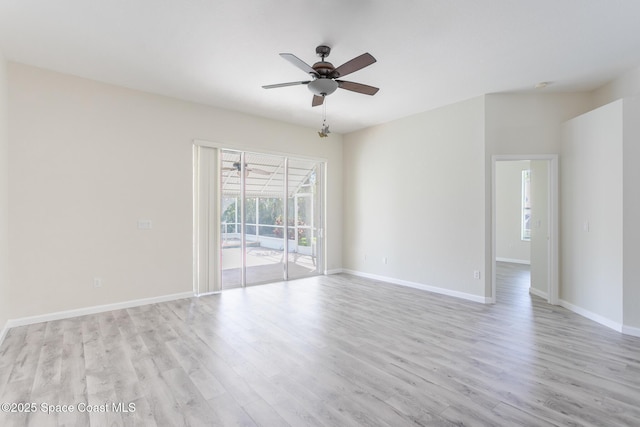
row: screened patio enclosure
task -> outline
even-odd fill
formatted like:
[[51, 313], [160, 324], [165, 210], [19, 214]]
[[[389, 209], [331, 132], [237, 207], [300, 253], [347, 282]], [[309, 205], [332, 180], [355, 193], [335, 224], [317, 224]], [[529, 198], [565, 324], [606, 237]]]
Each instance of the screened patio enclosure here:
[[[292, 279], [318, 274], [323, 271], [322, 200], [324, 162], [283, 156], [204, 147], [197, 147], [197, 178], [199, 202], [196, 210], [199, 214], [196, 223], [209, 231], [196, 233], [202, 242], [196, 245], [204, 252], [211, 251], [207, 268], [199, 267], [199, 293]], [[197, 254], [198, 262], [206, 261], [204, 254]]]

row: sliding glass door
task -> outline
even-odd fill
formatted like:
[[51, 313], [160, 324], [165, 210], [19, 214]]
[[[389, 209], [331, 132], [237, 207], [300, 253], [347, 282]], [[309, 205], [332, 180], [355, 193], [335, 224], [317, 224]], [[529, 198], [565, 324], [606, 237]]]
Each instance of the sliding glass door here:
[[318, 274], [322, 271], [322, 205], [322, 179], [323, 163], [281, 156], [220, 149], [219, 162], [219, 209], [221, 288], [226, 289], [284, 280]]

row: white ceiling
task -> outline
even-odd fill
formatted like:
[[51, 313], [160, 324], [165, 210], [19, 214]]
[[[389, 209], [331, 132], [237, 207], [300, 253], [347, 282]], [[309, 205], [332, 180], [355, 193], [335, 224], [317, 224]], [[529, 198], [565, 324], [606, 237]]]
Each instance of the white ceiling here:
[[623, 0], [187, 0], [0, 0], [0, 51], [9, 60], [146, 91], [317, 128], [322, 124], [322, 107], [311, 108], [312, 95], [303, 85], [267, 90], [262, 85], [306, 79], [305, 74], [277, 55], [288, 51], [310, 64], [316, 62], [315, 47], [321, 43], [333, 47], [329, 59], [336, 67], [363, 52], [370, 52], [379, 62], [350, 75], [346, 79], [382, 88], [374, 97], [341, 90], [327, 97], [327, 119], [332, 131], [344, 133], [488, 93], [532, 91], [536, 82], [551, 81], [545, 91], [591, 90], [633, 68], [640, 66], [640, 1]]

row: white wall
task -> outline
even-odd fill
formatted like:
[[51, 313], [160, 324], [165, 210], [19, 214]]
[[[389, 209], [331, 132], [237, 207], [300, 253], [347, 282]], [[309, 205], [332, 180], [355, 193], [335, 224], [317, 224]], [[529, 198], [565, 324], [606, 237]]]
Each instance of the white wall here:
[[[351, 271], [449, 290], [466, 295], [485, 297], [484, 211], [484, 138], [484, 98], [480, 97], [349, 134], [344, 136], [344, 268]], [[481, 280], [474, 279], [473, 270], [481, 271]]]
[[6, 61], [0, 53], [0, 343], [2, 340], [2, 331], [6, 322], [9, 318], [8, 312], [9, 308], [9, 301], [8, 297], [9, 289], [8, 258], [8, 117], [7, 94], [8, 88], [6, 70]]
[[564, 126], [560, 166], [561, 250], [560, 298], [571, 306], [580, 308], [617, 324], [622, 325], [623, 272], [623, 171], [623, 101], [617, 101], [570, 120]]
[[592, 104], [591, 95], [587, 93], [545, 93], [541, 92], [534, 94], [492, 94], [486, 96], [486, 136], [487, 152], [489, 163], [492, 155], [500, 155], [555, 154], [559, 153], [561, 136], [560, 127], [562, 123], [590, 110]]
[[640, 96], [640, 66], [627, 72], [592, 92], [593, 103], [594, 107], [604, 106], [614, 101], [623, 100], [623, 157], [622, 161], [623, 189], [623, 256], [622, 260], [623, 264], [623, 327], [627, 333], [640, 336], [640, 311], [637, 307], [637, 303], [640, 299], [640, 264], [637, 260], [640, 256], [640, 227], [637, 220], [640, 216], [640, 194], [637, 190], [637, 184], [640, 180], [640, 171], [637, 166], [640, 155], [640, 146], [637, 142], [640, 138], [640, 110], [638, 97]]
[[530, 169], [530, 161], [500, 161], [495, 164], [496, 171], [496, 260], [529, 264], [531, 255], [531, 241], [521, 239], [522, 188], [522, 171]]
[[623, 127], [623, 198], [623, 225], [624, 229], [623, 238], [623, 261], [624, 265], [623, 276], [624, 289], [623, 294], [623, 317], [625, 326], [635, 328], [634, 335], [640, 336], [640, 311], [639, 307], [640, 297], [640, 195], [639, 187], [640, 182], [640, 96], [623, 99]]
[[[325, 158], [328, 166], [327, 237], [329, 270], [341, 268], [342, 205], [342, 136], [335, 134], [320, 140], [315, 130], [131, 90], [17, 64], [10, 63], [8, 67], [10, 120], [9, 145], [9, 168], [10, 270], [9, 319], [72, 309], [192, 291], [192, 145], [194, 138], [224, 143], [231, 147], [281, 152]], [[153, 230], [137, 230], [137, 219], [153, 220]], [[93, 277], [103, 278], [103, 288], [93, 288]]]

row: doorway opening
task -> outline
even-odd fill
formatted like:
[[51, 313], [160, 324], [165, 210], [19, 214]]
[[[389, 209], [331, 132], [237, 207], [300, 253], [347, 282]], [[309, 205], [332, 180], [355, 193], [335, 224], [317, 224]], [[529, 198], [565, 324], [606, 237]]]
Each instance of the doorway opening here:
[[497, 281], [507, 272], [518, 272], [520, 286], [523, 286], [523, 280], [528, 280], [528, 292], [543, 298], [552, 304], [558, 304], [558, 182], [557, 155], [497, 155], [492, 158], [492, 302], [497, 302]]
[[[531, 176], [532, 162], [528, 160], [498, 161], [495, 166], [495, 190], [496, 200], [495, 207], [496, 227], [495, 231], [496, 237], [496, 302], [512, 305], [519, 305], [530, 299], [529, 294], [532, 289], [530, 275], [532, 245], [531, 236], [531, 214], [532, 210], [531, 199]], [[541, 207], [537, 202], [536, 207]]]
[[496, 260], [496, 304], [505, 304], [509, 306], [523, 308], [532, 306], [531, 297], [531, 282], [530, 265], [518, 263]]
[[195, 289], [198, 294], [317, 275], [324, 271], [323, 240], [324, 161], [222, 148], [196, 146], [194, 150], [195, 254]]

